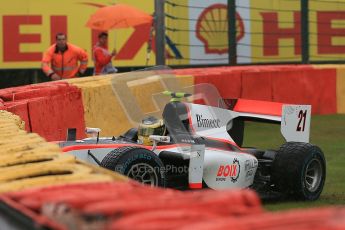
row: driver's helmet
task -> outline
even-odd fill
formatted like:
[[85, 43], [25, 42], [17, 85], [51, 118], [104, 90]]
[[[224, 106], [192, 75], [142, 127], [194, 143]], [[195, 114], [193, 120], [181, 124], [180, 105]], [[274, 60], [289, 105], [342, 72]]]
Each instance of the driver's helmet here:
[[138, 141], [140, 144], [147, 145], [153, 145], [153, 143], [149, 138], [150, 135], [158, 135], [163, 136], [165, 133], [165, 127], [164, 123], [162, 119], [157, 119], [156, 117], [150, 116], [145, 118], [144, 118], [140, 124], [139, 123], [138, 132]]

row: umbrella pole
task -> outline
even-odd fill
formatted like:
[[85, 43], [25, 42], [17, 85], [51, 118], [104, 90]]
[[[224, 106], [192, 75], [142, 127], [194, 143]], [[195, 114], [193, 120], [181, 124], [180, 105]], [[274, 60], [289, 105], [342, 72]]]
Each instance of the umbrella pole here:
[[[116, 32], [114, 32], [114, 49], [117, 55], [116, 44]], [[116, 56], [116, 55], [115, 54], [115, 56]], [[115, 58], [115, 57], [114, 56], [114, 58]]]
[[116, 32], [114, 32], [114, 48], [116, 51]]
[[147, 46], [146, 61], [146, 65], [147, 67], [150, 59], [150, 56], [152, 48], [152, 41], [154, 28], [154, 24], [152, 23], [150, 30], [149, 38]]

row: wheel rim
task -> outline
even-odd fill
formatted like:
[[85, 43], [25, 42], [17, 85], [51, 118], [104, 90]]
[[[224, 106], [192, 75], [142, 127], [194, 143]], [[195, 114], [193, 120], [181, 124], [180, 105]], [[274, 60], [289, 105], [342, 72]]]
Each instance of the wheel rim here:
[[314, 192], [318, 189], [320, 185], [322, 180], [323, 172], [322, 164], [320, 160], [313, 158], [308, 164], [305, 171], [305, 183], [306, 189], [310, 192]]
[[153, 186], [158, 186], [158, 176], [156, 172], [153, 167], [148, 164], [144, 163], [137, 163], [139, 164], [134, 164], [130, 169], [127, 174], [127, 176], [141, 183]]

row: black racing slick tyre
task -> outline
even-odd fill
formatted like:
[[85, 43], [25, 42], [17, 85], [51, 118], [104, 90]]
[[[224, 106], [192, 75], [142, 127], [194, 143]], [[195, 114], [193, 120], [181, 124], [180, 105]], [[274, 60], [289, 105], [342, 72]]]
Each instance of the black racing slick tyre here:
[[320, 148], [309, 143], [295, 142], [287, 142], [280, 147], [274, 160], [272, 166], [271, 176], [273, 184], [275, 185], [279, 192], [289, 196], [290, 198], [294, 198], [300, 200], [315, 200], [319, 198], [324, 186], [326, 175], [326, 164], [323, 152]]
[[133, 147], [123, 147], [121, 148], [115, 149], [108, 153], [103, 159], [101, 163], [102, 167], [115, 171], [128, 177], [141, 183], [153, 186], [165, 187], [166, 183], [166, 178], [165, 174], [164, 165], [157, 155], [151, 151], [143, 148]]

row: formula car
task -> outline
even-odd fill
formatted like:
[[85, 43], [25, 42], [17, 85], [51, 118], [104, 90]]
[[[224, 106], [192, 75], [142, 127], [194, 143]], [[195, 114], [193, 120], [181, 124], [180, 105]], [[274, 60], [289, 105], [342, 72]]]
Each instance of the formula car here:
[[[314, 200], [318, 199], [323, 189], [326, 173], [326, 165], [324, 155], [320, 148], [309, 143], [311, 105], [289, 105], [280, 103], [240, 99], [222, 100], [220, 107], [183, 102], [182, 99], [191, 95], [184, 93], [164, 92], [172, 97], [171, 101], [166, 104], [162, 116], [162, 121], [151, 117], [144, 119], [142, 124], [137, 128], [132, 128], [119, 137], [99, 138], [99, 129], [87, 129], [87, 131], [98, 135], [81, 140], [64, 141], [59, 143], [63, 151], [74, 155], [80, 159], [120, 173], [144, 184], [181, 189], [187, 189], [208, 188], [217, 190], [232, 188], [252, 188], [261, 193], [273, 193], [304, 200]], [[263, 150], [251, 147], [243, 147], [244, 121], [268, 122], [280, 124], [282, 134], [286, 141], [278, 150]]]

